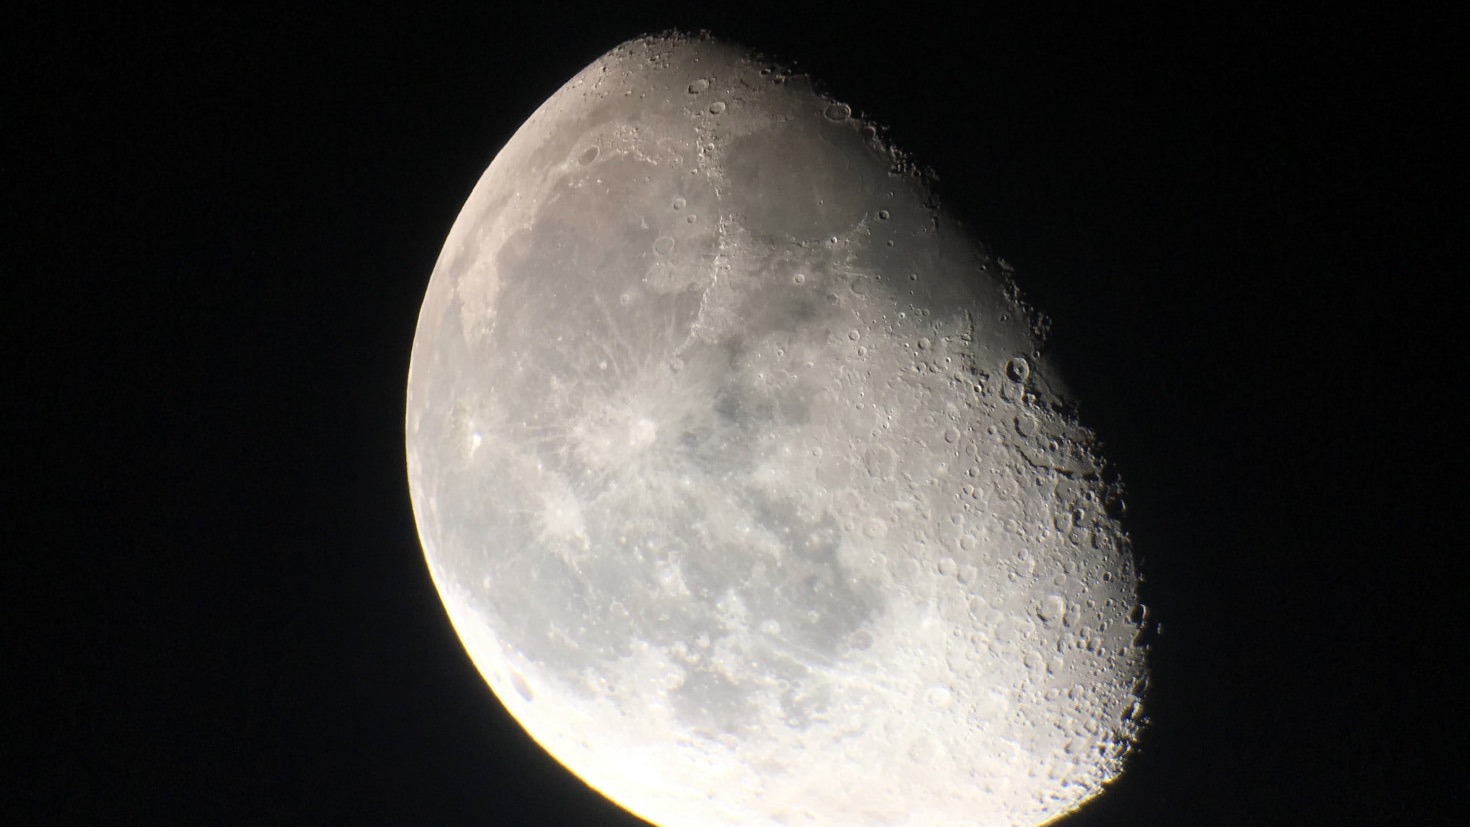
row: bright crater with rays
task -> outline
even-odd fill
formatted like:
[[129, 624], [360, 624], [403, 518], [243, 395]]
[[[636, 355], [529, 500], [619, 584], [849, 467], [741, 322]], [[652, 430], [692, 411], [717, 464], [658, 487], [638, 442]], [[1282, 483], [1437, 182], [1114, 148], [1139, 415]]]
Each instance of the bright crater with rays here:
[[447, 240], [424, 297], [410, 368], [407, 413], [408, 478], [427, 562], [457, 633], [496, 696], [541, 745], [581, 778], [628, 810], [659, 825], [1028, 825], [1076, 808], [1117, 775], [1140, 727], [1146, 656], [1137, 640], [1144, 621], [1117, 485], [1043, 348], [1041, 319], [1019, 300], [1008, 269], [933, 204], [924, 179], [848, 106], [816, 92], [809, 80], [720, 41], [674, 35], [624, 43], [575, 76], [528, 119], [477, 183]]

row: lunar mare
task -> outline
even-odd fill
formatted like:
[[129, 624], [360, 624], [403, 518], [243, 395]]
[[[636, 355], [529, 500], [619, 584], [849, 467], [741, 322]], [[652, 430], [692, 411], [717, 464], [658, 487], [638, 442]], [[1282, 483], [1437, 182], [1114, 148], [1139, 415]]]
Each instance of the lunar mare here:
[[412, 500], [428, 565], [457, 633], [497, 698], [541, 745], [586, 782], [638, 816], [661, 825], [1018, 825], [1039, 823], [1079, 806], [1118, 774], [1138, 730], [1147, 659], [1137, 639], [1143, 620], [1117, 486], [1042, 350], [1036, 315], [1018, 300], [1008, 270], [934, 204], [923, 178], [854, 111], [759, 57], [711, 39], [671, 35], [626, 42], [586, 68], [540, 106], [493, 160], [454, 223], [428, 285], [413, 346], [405, 433]]

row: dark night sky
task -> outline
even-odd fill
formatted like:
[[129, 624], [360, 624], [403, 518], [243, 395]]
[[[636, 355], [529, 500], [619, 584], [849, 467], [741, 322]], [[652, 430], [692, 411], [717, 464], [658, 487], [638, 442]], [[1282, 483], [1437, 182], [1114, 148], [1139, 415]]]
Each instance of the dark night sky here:
[[418, 304], [443, 239], [472, 184], [519, 123], [564, 81], [622, 39], [671, 27], [704, 28], [807, 69], [939, 173], [943, 201], [973, 223], [1055, 323], [1054, 348], [1129, 487], [1130, 526], [1148, 578], [1144, 597], [1164, 626], [1154, 654], [1153, 724], [1122, 782], [1066, 825], [1470, 824], [1470, 624], [1466, 616], [1465, 413], [1450, 398], [1466, 390], [1468, 66], [1452, 50], [1470, 41], [1464, 20], [1354, 3], [1325, 14], [986, 10], [955, 20], [904, 4], [827, 13], [732, 4], [531, 5], [513, 14], [484, 2], [471, 11], [321, 14], [302, 11], [83, 13], [46, 7], [0, 13], [4, 301], [0, 303], [6, 467], [3, 549], [4, 823], [297, 823], [637, 825], [546, 759], [503, 713], [460, 649], [423, 566], [407, 494], [402, 434], [405, 377]]

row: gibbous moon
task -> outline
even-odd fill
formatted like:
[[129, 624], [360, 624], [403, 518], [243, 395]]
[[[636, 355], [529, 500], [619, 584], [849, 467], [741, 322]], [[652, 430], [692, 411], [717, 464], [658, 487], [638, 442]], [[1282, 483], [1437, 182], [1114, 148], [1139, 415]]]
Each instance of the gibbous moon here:
[[534, 739], [576, 775], [627, 810], [660, 826], [1035, 825], [1077, 807], [1119, 774], [1139, 728], [1147, 657], [1137, 638], [1144, 619], [1117, 486], [1041, 345], [1042, 320], [1019, 300], [1010, 271], [934, 204], [923, 176], [853, 109], [757, 56], [707, 37], [672, 35], [625, 42], [576, 75], [527, 119], [486, 170], [454, 224], [428, 284], [412, 350], [405, 437], [412, 500], [428, 566], [459, 637], [495, 695]]

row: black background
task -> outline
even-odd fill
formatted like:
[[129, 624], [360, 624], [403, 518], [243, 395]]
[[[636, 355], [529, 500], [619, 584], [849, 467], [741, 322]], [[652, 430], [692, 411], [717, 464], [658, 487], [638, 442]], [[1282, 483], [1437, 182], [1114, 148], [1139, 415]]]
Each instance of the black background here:
[[423, 566], [406, 489], [402, 434], [405, 376], [419, 301], [441, 244], [472, 184], [522, 120], [574, 73], [621, 40], [670, 27], [703, 28], [807, 69], [840, 98], [892, 126], [891, 136], [939, 174], [942, 198], [1013, 264], [1030, 298], [1054, 319], [1053, 347], [1129, 488], [1130, 526], [1147, 575], [1145, 598], [1159, 619], [1149, 729], [1124, 778], [1067, 825], [1470, 824], [1465, 413], [1452, 399], [1465, 391], [1467, 77], [1465, 21], [1385, 5], [1333, 5], [1329, 11], [1043, 8], [938, 13], [919, 6], [591, 5], [483, 3], [469, 9], [225, 12], [192, 7], [77, 12], [52, 5], [3, 12], [4, 382], [4, 689], [0, 818], [9, 823], [638, 824], [556, 767], [508, 720], [462, 652]]

